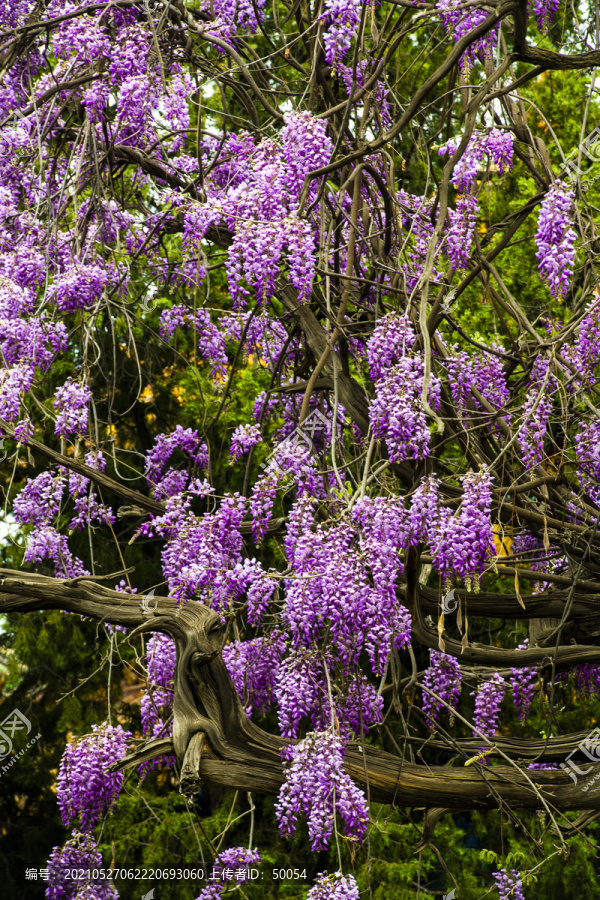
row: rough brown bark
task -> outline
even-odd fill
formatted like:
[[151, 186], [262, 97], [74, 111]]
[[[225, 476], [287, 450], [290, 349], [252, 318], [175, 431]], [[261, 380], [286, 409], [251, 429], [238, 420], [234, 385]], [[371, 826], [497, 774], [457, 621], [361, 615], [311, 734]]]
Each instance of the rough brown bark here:
[[[173, 599], [153, 597], [158, 607], [149, 615], [143, 611], [142, 598], [113, 591], [88, 578], [58, 579], [0, 568], [0, 612], [7, 613], [59, 608], [106, 622], [133, 627], [130, 639], [143, 632], [158, 631], [172, 635], [177, 645], [177, 663], [174, 690], [174, 739], [153, 741], [135, 749], [120, 765], [131, 765], [173, 751], [183, 767], [182, 787], [188, 794], [198, 788], [197, 776], [236, 789], [277, 793], [285, 777], [279, 752], [286, 741], [259, 728], [247, 717], [222, 659], [223, 625], [217, 613], [194, 601], [178, 610]], [[582, 780], [577, 784], [560, 771], [525, 771], [515, 764], [489, 767], [476, 763], [468, 768], [416, 765], [369, 746], [350, 745], [346, 757], [346, 770], [357, 783], [368, 789], [371, 799], [382, 803], [455, 809], [496, 807], [500, 801], [518, 808], [568, 810], [600, 810], [600, 794], [586, 791]], [[545, 747], [541, 741], [536, 747], [532, 743], [522, 755], [529, 759], [536, 748], [541, 753]], [[566, 750], [580, 739], [580, 734], [562, 738]], [[586, 774], [591, 778], [600, 771], [600, 765], [594, 765]], [[464, 742], [463, 753], [479, 742]]]

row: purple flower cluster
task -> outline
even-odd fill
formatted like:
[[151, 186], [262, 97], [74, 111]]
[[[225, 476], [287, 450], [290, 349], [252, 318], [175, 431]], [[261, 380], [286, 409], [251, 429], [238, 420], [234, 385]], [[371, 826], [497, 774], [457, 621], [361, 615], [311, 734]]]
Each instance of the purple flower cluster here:
[[544, 34], [547, 32], [555, 16], [560, 4], [560, 0], [534, 0], [534, 12], [539, 30]]
[[[390, 459], [397, 462], [410, 458], [420, 459], [428, 456], [430, 447], [430, 433], [421, 399], [424, 375], [424, 363], [421, 357], [411, 353], [409, 349], [414, 342], [416, 336], [408, 320], [388, 316], [375, 329], [367, 345], [367, 354], [370, 364], [371, 376], [375, 382], [375, 395], [370, 404], [369, 412], [374, 435], [386, 442]], [[439, 379], [433, 373], [430, 378], [428, 401], [435, 407], [439, 408], [441, 387]]]
[[96, 900], [118, 900], [119, 895], [109, 880], [72, 879], [72, 872], [81, 870], [85, 873], [103, 868], [102, 856], [95, 841], [90, 834], [74, 833], [73, 837], [62, 847], [55, 847], [48, 861], [49, 882], [45, 894], [46, 900]]
[[564, 351], [565, 356], [578, 372], [580, 378], [575, 377], [571, 383], [567, 385], [567, 389], [572, 393], [583, 385], [595, 385], [595, 369], [600, 359], [600, 306], [595, 296], [587, 305], [580, 323], [574, 343], [570, 345], [565, 346]]
[[542, 463], [544, 452], [544, 443], [549, 419], [552, 409], [552, 397], [557, 389], [557, 381], [550, 368], [550, 361], [546, 358], [539, 356], [535, 360], [530, 379], [530, 389], [527, 394], [523, 409], [523, 423], [520, 433], [520, 439], [523, 462], [528, 470]]
[[[172, 716], [174, 694], [173, 687], [176, 663], [176, 648], [174, 640], [166, 635], [156, 632], [150, 639], [147, 647], [146, 660], [149, 688], [142, 694], [141, 705], [141, 716], [143, 733], [147, 738], [169, 737], [173, 731]], [[158, 768], [161, 764], [174, 766], [175, 758], [171, 756], [161, 756], [138, 766], [142, 779], [150, 769]]]
[[307, 648], [298, 648], [290, 651], [277, 670], [275, 690], [280, 730], [284, 737], [298, 737], [303, 718], [310, 719], [315, 730], [325, 730], [335, 724], [339, 727], [339, 733], [344, 741], [367, 731], [373, 723], [381, 721], [384, 700], [362, 674], [353, 672], [337, 681], [335, 698], [329, 688], [335, 677], [334, 658], [329, 654], [324, 661], [321, 654]]
[[410, 352], [416, 340], [416, 335], [414, 327], [407, 316], [400, 317], [395, 313], [391, 313], [379, 320], [367, 345], [367, 357], [370, 377], [374, 382], [382, 379], [393, 366]]
[[[66, 345], [66, 329], [64, 323], [48, 321], [45, 313], [33, 315], [35, 303], [33, 290], [29, 284], [18, 283], [14, 278], [0, 273], [0, 350], [5, 368], [20, 367], [29, 372], [37, 365], [46, 370], [50, 367], [56, 353], [64, 349]], [[29, 282], [29, 278], [25, 276], [24, 281]]]
[[401, 499], [395, 498], [381, 498], [375, 503], [368, 498], [356, 503], [351, 517], [346, 517], [335, 526], [313, 525], [313, 530], [305, 528], [312, 509], [309, 500], [298, 500], [290, 514], [290, 526], [285, 542], [286, 552], [292, 575], [286, 582], [286, 598], [282, 621], [289, 631], [295, 646], [309, 647], [327, 631], [335, 647], [336, 654], [346, 669], [354, 665], [363, 649], [367, 651], [374, 671], [382, 674], [393, 645], [400, 647], [408, 644], [410, 633], [410, 615], [398, 601], [396, 587], [401, 568], [396, 547], [406, 545], [403, 540], [408, 534], [407, 517]]
[[[444, 360], [444, 366], [448, 375], [448, 383], [454, 403], [461, 417], [468, 421], [472, 415], [468, 407], [469, 403], [475, 410], [485, 414], [485, 410], [473, 394], [473, 388], [477, 389], [495, 409], [502, 410], [504, 419], [509, 423], [512, 417], [504, 408], [509, 401], [510, 393], [503, 367], [502, 359], [493, 353], [481, 352], [471, 357], [465, 352], [457, 352], [456, 346], [452, 349], [456, 352]], [[503, 350], [499, 345], [493, 344], [490, 349]]]
[[267, 637], [261, 637], [248, 641], [235, 641], [224, 647], [222, 655], [238, 694], [245, 706], [249, 716], [254, 712], [259, 715], [269, 710], [274, 700], [275, 683], [285, 649], [285, 641], [281, 633], [273, 632]]
[[[460, 0], [439, 0], [437, 6], [445, 28], [457, 41], [484, 22], [488, 15], [487, 11], [476, 8], [464, 8]], [[493, 56], [497, 42], [499, 27], [497, 24], [485, 35], [476, 39], [469, 47], [461, 59], [463, 70], [468, 73], [472, 65], [480, 59], [482, 60]]]
[[228, 363], [225, 344], [225, 335], [222, 329], [213, 323], [209, 312], [203, 308], [193, 312], [181, 305], [175, 305], [161, 313], [160, 335], [164, 339], [169, 341], [177, 327], [186, 327], [192, 331], [198, 341], [198, 352], [202, 359], [211, 364], [212, 377], [220, 382], [225, 381]]
[[522, 880], [518, 872], [513, 869], [508, 872], [504, 868], [493, 874], [499, 894], [499, 900], [524, 900]]
[[232, 436], [230, 449], [229, 453], [232, 458], [232, 462], [236, 461], [243, 455], [249, 452], [250, 449], [262, 441], [260, 426], [247, 424], [238, 426], [235, 430]]
[[358, 27], [361, 13], [361, 0], [325, 0], [325, 12], [326, 30], [324, 36], [325, 56], [327, 64], [335, 67], [336, 62], [344, 56], [350, 47], [351, 41]]
[[55, 278], [50, 294], [52, 300], [60, 312], [71, 313], [93, 306], [99, 299], [108, 282], [108, 272], [100, 264], [80, 264], [74, 266]]
[[298, 197], [303, 187], [306, 176], [312, 171], [326, 164], [333, 147], [327, 134], [327, 127], [324, 119], [318, 119], [305, 110], [285, 114], [285, 124], [280, 135], [283, 159], [285, 164], [284, 182], [292, 197]]
[[467, 267], [476, 222], [477, 210], [477, 201], [473, 195], [466, 193], [458, 197], [455, 211], [449, 209], [450, 225], [447, 231], [446, 244], [446, 253], [454, 271]]
[[[423, 678], [423, 686], [434, 692], [454, 709], [458, 702], [461, 690], [461, 672], [459, 663], [455, 658], [438, 651], [430, 650], [431, 665], [427, 670]], [[452, 713], [447, 710], [445, 706], [425, 691], [423, 691], [422, 709], [426, 716], [430, 728], [434, 731], [441, 713], [448, 713], [452, 722]]]
[[492, 492], [491, 485], [492, 479], [490, 474], [486, 472], [468, 474], [460, 477], [463, 487], [463, 498], [457, 514], [451, 515], [446, 507], [441, 509], [441, 525], [436, 543], [432, 549], [435, 564], [448, 584], [453, 575], [463, 579], [468, 590], [473, 586], [478, 591], [478, 580], [491, 556], [495, 553], [491, 515]]
[[170, 467], [165, 473], [165, 467], [172, 454], [177, 450], [184, 452], [190, 457], [193, 466], [197, 466], [202, 470], [208, 470], [209, 463], [207, 445], [200, 440], [197, 431], [177, 425], [174, 431], [167, 435], [161, 434], [156, 438], [154, 447], [146, 454], [145, 476], [153, 488], [154, 495], [159, 499], [176, 496], [185, 490], [189, 483], [189, 474]]
[[58, 515], [66, 482], [64, 475], [58, 474], [51, 470], [46, 470], [27, 483], [15, 499], [13, 509], [16, 520], [23, 524], [43, 525], [48, 524]]
[[109, 773], [107, 769], [110, 764], [124, 757], [127, 749], [127, 740], [132, 737], [130, 732], [125, 732], [120, 725], [114, 727], [106, 723], [100, 726], [92, 726], [93, 733], [67, 745], [60, 766], [57, 783], [57, 799], [64, 825], [73, 824], [79, 817], [84, 833], [93, 829], [98, 819], [111, 809], [119, 795], [124, 777], [122, 772]]
[[307, 900], [359, 900], [359, 893], [358, 886], [354, 877], [352, 874], [345, 876], [339, 871], [331, 875], [325, 873], [321, 873], [314, 885], [309, 891], [307, 895]]
[[[224, 221], [233, 234], [226, 267], [230, 289], [236, 308], [245, 304], [248, 293], [243, 282], [253, 287], [260, 302], [265, 303], [272, 295], [280, 265], [287, 258], [289, 277], [301, 300], [309, 296], [315, 267], [315, 224], [298, 217], [298, 202], [308, 172], [328, 163], [333, 146], [326, 132], [326, 124], [306, 111], [286, 114], [285, 123], [278, 142], [266, 137], [258, 146], [248, 140], [242, 143], [237, 139], [235, 164], [229, 156], [224, 166], [215, 165], [207, 184], [207, 202], [185, 209], [183, 247], [188, 258], [195, 259], [200, 252], [200, 244], [209, 228]], [[313, 181], [309, 191], [309, 199], [319, 185]]]
[[[412, 290], [418, 282], [423, 273], [425, 262], [434, 230], [432, 219], [434, 212], [432, 201], [426, 197], [416, 196], [400, 190], [398, 196], [402, 211], [402, 225], [405, 232], [400, 254], [403, 272], [408, 287]], [[440, 250], [437, 251], [431, 278], [433, 282], [441, 282], [444, 278], [444, 274], [440, 264]]]
[[[89, 489], [89, 479], [71, 472], [67, 480], [64, 470], [46, 470], [27, 483], [14, 502], [14, 514], [19, 523], [37, 526], [28, 534], [25, 561], [38, 563], [47, 558], [53, 559], [58, 577], [74, 577], [88, 573], [80, 560], [73, 556], [69, 549], [66, 535], [61, 535], [51, 523], [60, 514], [65, 488], [73, 501], [76, 514], [69, 524], [69, 529], [76, 530], [94, 522], [114, 523], [114, 514], [98, 500], [94, 492]], [[104, 460], [101, 452], [90, 453], [85, 456], [86, 463], [94, 468], [104, 469]]]
[[59, 533], [56, 529], [49, 525], [35, 528], [28, 536], [24, 560], [29, 563], [38, 564], [48, 558], [53, 560], [55, 568], [55, 576], [59, 578], [67, 577], [72, 578], [90, 574], [81, 561], [71, 553], [66, 536]]
[[[247, 591], [249, 616], [252, 623], [259, 623], [276, 585], [276, 580], [268, 576], [256, 560], [243, 559], [241, 528], [246, 508], [246, 500], [237, 494], [225, 496], [214, 513], [207, 513], [199, 518], [190, 511], [190, 498], [179, 494], [167, 500], [165, 514], [141, 525], [136, 535], [161, 536], [166, 542], [162, 555], [163, 572], [170, 592], [181, 602], [186, 602], [196, 594], [208, 605], [221, 612], [238, 603], [240, 597]], [[204, 497], [213, 490], [205, 484], [194, 480], [188, 490]]]
[[557, 674], [557, 680], [565, 682], [570, 674], [575, 678], [578, 691], [585, 696], [591, 697], [600, 695], [600, 666], [593, 664], [581, 664], [574, 667], [570, 673], [562, 672]]
[[242, 847], [234, 847], [219, 853], [213, 864], [212, 873], [216, 880], [201, 891], [197, 900], [218, 900], [229, 885], [233, 882], [237, 884], [243, 884], [247, 881], [249, 868], [254, 865], [258, 865], [261, 861], [261, 857], [257, 850], [247, 850]]
[[500, 707], [506, 691], [506, 683], [497, 672], [489, 679], [482, 684], [476, 692], [472, 692], [470, 696], [475, 696], [474, 724], [477, 729], [490, 739], [497, 733], [498, 722]]
[[[523, 723], [527, 720], [532, 700], [535, 693], [538, 677], [538, 667], [511, 668], [512, 680], [512, 689], [514, 702], [517, 710], [519, 722]], [[526, 639], [523, 643], [518, 646], [517, 650], [526, 650], [529, 646], [529, 639]]]
[[343, 745], [332, 729], [320, 733], [310, 732], [304, 740], [284, 751], [287, 757], [285, 782], [281, 789], [276, 806], [276, 813], [281, 833], [290, 836], [296, 829], [299, 814], [303, 812], [307, 819], [309, 836], [312, 850], [326, 848], [336, 826], [336, 814], [340, 817], [346, 835], [362, 840], [366, 832], [368, 814], [365, 795], [351, 780], [343, 770]]
[[548, 283], [552, 294], [560, 298], [564, 297], [572, 274], [575, 255], [575, 243], [577, 235], [573, 227], [573, 214], [575, 194], [566, 184], [557, 180], [550, 187], [541, 205], [536, 235], [537, 257], [540, 273]]
[[576, 457], [579, 469], [579, 477], [581, 485], [596, 502], [600, 494], [600, 421], [594, 420], [582, 426], [580, 431], [575, 437], [574, 441], [576, 450]]
[[[463, 154], [454, 167], [450, 182], [461, 192], [471, 193], [475, 185], [479, 166], [487, 155], [498, 168], [500, 174], [512, 170], [513, 160], [513, 149], [512, 136], [509, 132], [494, 128], [487, 132], [475, 131], [471, 137]], [[439, 156], [453, 155], [459, 145], [453, 140], [446, 143], [439, 150]]]
[[468, 589], [478, 589], [478, 580], [489, 558], [495, 551], [491, 518], [491, 476], [485, 472], [467, 474], [461, 477], [464, 491], [462, 501], [458, 511], [453, 515], [450, 509], [443, 505], [439, 490], [439, 481], [433, 475], [424, 480], [414, 493], [409, 516], [410, 531], [413, 541], [424, 541], [430, 545], [434, 564], [449, 586], [453, 575], [464, 579]]
[[[160, 737], [168, 737], [172, 735], [173, 727], [172, 717], [173, 703], [173, 694], [172, 690], [152, 686], [148, 691], [143, 692], [141, 700], [141, 717], [143, 734], [147, 737], [155, 738]], [[145, 763], [139, 768], [142, 775], [150, 768], [154, 767], [162, 762], [170, 762], [170, 757], [163, 757], [153, 760], [150, 764]]]
[[258, 542], [264, 538], [273, 509], [278, 489], [284, 485], [289, 486], [290, 482], [294, 483], [299, 495], [305, 494], [319, 497], [323, 494], [322, 482], [318, 475], [311, 449], [303, 443], [296, 443], [292, 440], [286, 440], [277, 446], [270, 457], [264, 475], [255, 483], [250, 500], [250, 509], [252, 517], [254, 538]]
[[89, 386], [77, 383], [73, 378], [69, 378], [56, 392], [53, 405], [58, 413], [54, 431], [63, 438], [74, 434], [83, 435], [87, 433], [88, 404], [92, 396]]
[[[344, 83], [348, 95], [355, 92], [354, 84], [358, 87], [363, 87], [370, 74], [368, 61], [359, 58], [356, 65], [347, 66], [337, 63], [336, 68]], [[389, 92], [383, 82], [377, 82], [373, 88], [374, 104], [377, 110], [377, 124], [375, 128], [379, 131], [388, 131], [392, 125], [389, 100]], [[355, 115], [359, 117], [364, 115], [364, 106], [355, 103], [354, 107], [356, 111]]]
[[176, 646], [174, 640], [167, 635], [157, 632], [152, 635], [147, 646], [147, 662], [148, 680], [153, 685], [171, 689], [173, 682], [176, 664]]
[[7, 0], [3, 0], [0, 6], [0, 23], [5, 27], [14, 28], [21, 25], [24, 25], [31, 14], [33, 6], [32, 0], [16, 0], [16, 2], [7, 2]]

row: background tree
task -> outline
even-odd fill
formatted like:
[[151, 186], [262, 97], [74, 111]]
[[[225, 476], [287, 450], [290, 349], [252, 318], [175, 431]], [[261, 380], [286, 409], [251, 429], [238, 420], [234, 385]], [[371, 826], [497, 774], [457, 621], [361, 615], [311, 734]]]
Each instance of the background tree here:
[[[250, 893], [308, 897], [409, 896], [453, 888], [466, 899], [495, 884], [501, 897], [518, 896], [530, 877], [569, 897], [564, 857], [571, 847], [579, 879], [592, 891], [599, 744], [595, 727], [598, 663], [599, 421], [596, 407], [599, 319], [595, 257], [598, 26], [592, 11], [507, 0], [483, 4], [326, 1], [322, 3], [23, 2], [2, 10], [0, 301], [0, 424], [8, 450], [2, 466], [5, 513], [20, 537], [6, 552], [0, 598], [11, 657], [3, 713], [15, 708], [46, 725], [28, 771], [10, 765], [5, 820], [46, 818], [52, 775], [64, 827], [76, 829], [61, 849], [55, 821], [19, 855], [51, 848], [47, 897], [137, 897], [139, 883], [110, 871], [192, 867], [197, 874], [162, 877], [164, 895], [214, 897], [231, 888]], [[280, 884], [249, 884], [242, 871], [264, 865], [299, 871]], [[451, 842], [458, 827], [489, 847], [481, 860]], [[45, 730], [56, 729], [69, 740], [56, 773], [57, 743]]]

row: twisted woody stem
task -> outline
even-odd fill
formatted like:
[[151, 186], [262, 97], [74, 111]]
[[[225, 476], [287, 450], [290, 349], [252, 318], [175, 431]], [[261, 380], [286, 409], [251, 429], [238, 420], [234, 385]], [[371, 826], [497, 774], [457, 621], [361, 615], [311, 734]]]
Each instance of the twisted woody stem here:
[[[197, 602], [178, 609], [171, 598], [156, 598], [157, 608], [148, 615], [140, 598], [111, 590], [89, 578], [61, 579], [0, 568], [0, 611], [4, 613], [52, 609], [61, 609], [98, 620], [135, 628], [129, 639], [145, 631], [159, 631], [171, 635], [177, 644], [177, 661], [174, 691], [174, 731], [172, 743], [164, 738], [131, 753], [121, 764], [125, 766], [174, 750], [182, 766], [182, 789], [193, 793], [201, 778], [236, 789], [276, 793], [285, 779], [279, 751], [286, 742], [253, 724], [246, 714], [222, 658], [223, 625], [219, 615]], [[524, 772], [517, 765], [486, 768], [478, 765], [465, 769], [436, 766], [421, 767], [368, 746], [350, 745], [344, 758], [347, 771], [356, 782], [368, 788], [372, 801], [454, 809], [494, 807], [501, 801], [522, 808], [542, 809], [546, 804], [557, 810], [600, 809], [600, 795], [585, 790], [585, 778], [575, 784], [561, 771]], [[593, 765], [586, 774], [591, 778], [600, 768]]]

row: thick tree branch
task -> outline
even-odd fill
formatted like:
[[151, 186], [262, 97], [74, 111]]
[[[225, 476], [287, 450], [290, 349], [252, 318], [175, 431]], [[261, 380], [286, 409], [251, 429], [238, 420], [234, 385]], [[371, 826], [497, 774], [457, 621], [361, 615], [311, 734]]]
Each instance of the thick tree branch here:
[[[116, 624], [140, 626], [128, 638], [145, 631], [161, 631], [172, 635], [177, 645], [177, 664], [174, 691], [174, 741], [140, 748], [121, 764], [126, 765], [173, 749], [181, 762], [187, 761], [185, 788], [194, 790], [192, 759], [198, 761], [200, 777], [234, 789], [277, 793], [284, 779], [280, 751], [285, 741], [260, 729], [248, 719], [221, 657], [222, 627], [218, 614], [194, 601], [177, 610], [173, 600], [156, 597], [157, 607], [152, 616], [145, 616], [141, 599], [108, 589], [86, 578], [62, 580], [0, 568], [0, 612], [27, 611], [59, 608]], [[546, 803], [555, 810], [600, 809], [600, 795], [585, 791], [583, 782], [576, 784], [563, 772], [545, 771], [523, 773], [516, 767], [501, 766], [488, 768], [478, 765], [464, 769], [409, 764], [394, 755], [365, 746], [352, 745], [346, 754], [345, 769], [357, 783], [368, 787], [371, 799], [379, 802], [455, 809], [496, 807], [499, 799], [517, 808], [540, 809]], [[590, 778], [600, 770], [600, 766], [593, 766]]]

